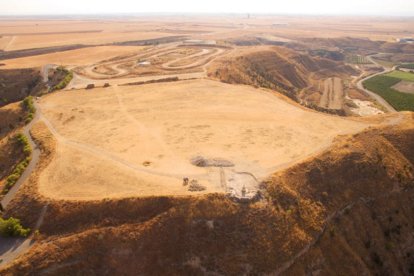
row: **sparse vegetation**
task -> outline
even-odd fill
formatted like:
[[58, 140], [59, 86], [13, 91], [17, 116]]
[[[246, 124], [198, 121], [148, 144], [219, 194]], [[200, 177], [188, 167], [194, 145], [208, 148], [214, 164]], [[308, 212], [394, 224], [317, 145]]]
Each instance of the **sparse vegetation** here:
[[[396, 84], [402, 80], [394, 76], [400, 76], [400, 72], [392, 74], [382, 75], [373, 77], [365, 81], [363, 84], [365, 88], [379, 95], [392, 105], [396, 110], [401, 111], [414, 111], [414, 95], [412, 94], [402, 93], [392, 88]], [[414, 74], [412, 74], [413, 78], [414, 81]]]
[[30, 229], [28, 228], [24, 228], [21, 224], [20, 220], [12, 217], [11, 217], [7, 219], [0, 218], [0, 235], [4, 237], [26, 237], [30, 234]]
[[14, 102], [20, 102], [26, 97], [30, 95], [38, 95], [42, 92], [45, 87], [45, 85], [42, 80], [42, 78], [38, 69], [5, 69], [1, 70], [0, 77], [0, 107]]
[[64, 89], [70, 82], [73, 78], [73, 73], [70, 71], [61, 66], [55, 69], [66, 76], [56, 85], [51, 89], [52, 91]]
[[338, 51], [332, 51], [324, 49], [316, 49], [318, 50], [313, 50], [309, 51], [311, 55], [330, 59], [338, 61], [340, 61], [344, 60], [344, 54]]
[[23, 107], [27, 113], [27, 114], [25, 118], [25, 122], [26, 124], [30, 123], [33, 119], [36, 111], [36, 109], [33, 102], [33, 97], [31, 96], [29, 96], [25, 98], [22, 103]]
[[88, 84], [85, 89], [94, 89], [95, 87], [95, 85], [93, 84]]
[[29, 165], [31, 158], [31, 154], [32, 150], [28, 141], [28, 138], [23, 134], [20, 133], [15, 136], [16, 141], [20, 144], [20, 145], [25, 156], [25, 158], [19, 163], [16, 166], [13, 170], [11, 174], [7, 177], [5, 185], [3, 189], [2, 194], [7, 194], [8, 191], [14, 186], [25, 170], [28, 165]]

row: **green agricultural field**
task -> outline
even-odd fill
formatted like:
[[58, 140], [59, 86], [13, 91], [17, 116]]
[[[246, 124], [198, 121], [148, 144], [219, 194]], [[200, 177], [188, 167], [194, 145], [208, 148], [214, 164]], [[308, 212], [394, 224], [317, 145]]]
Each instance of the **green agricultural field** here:
[[412, 81], [414, 82], [414, 73], [405, 72], [401, 71], [393, 71], [391, 72], [386, 74], [386, 76], [387, 76], [399, 79], [401, 80]]
[[[379, 75], [371, 78], [363, 82], [364, 87], [369, 90], [379, 95], [383, 98], [389, 103], [398, 111], [414, 111], [414, 94], [402, 93], [392, 88], [392, 87], [403, 79], [399, 78], [390, 76], [393, 72], [385, 75]], [[393, 74], [399, 76], [401, 74]]]
[[414, 69], [414, 63], [407, 63], [409, 64], [404, 64], [400, 65], [401, 68], [412, 69]]

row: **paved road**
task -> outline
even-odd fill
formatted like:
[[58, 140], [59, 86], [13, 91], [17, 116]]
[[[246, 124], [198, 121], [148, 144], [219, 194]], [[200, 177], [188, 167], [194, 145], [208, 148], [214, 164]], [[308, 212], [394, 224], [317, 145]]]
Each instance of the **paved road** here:
[[393, 113], [393, 112], [397, 112], [391, 105], [380, 96], [379, 95], [364, 88], [363, 83], [365, 81], [373, 77], [390, 72], [396, 69], [394, 68], [396, 67], [390, 68], [386, 68], [376, 62], [372, 59], [372, 56], [368, 56], [368, 59], [374, 64], [378, 66], [383, 67], [383, 71], [374, 74], [360, 80], [357, 84], [358, 89], [365, 91], [366, 93], [378, 102], [388, 110], [386, 111]]

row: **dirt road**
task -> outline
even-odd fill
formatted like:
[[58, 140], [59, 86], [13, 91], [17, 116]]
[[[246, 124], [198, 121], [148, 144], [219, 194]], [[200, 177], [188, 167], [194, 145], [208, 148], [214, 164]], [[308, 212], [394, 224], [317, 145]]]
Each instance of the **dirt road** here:
[[[198, 79], [207, 77], [207, 66], [218, 57], [230, 52], [231, 50], [226, 51], [220, 48], [204, 49], [196, 53], [168, 61], [156, 66], [165, 70], [164, 72], [155, 74], [132, 77], [128, 76], [131, 72], [132, 68], [121, 68], [121, 66], [128, 62], [136, 62], [140, 59], [144, 59], [157, 58], [167, 54], [177, 49], [178, 43], [173, 43], [168, 45], [152, 49], [146, 50], [136, 55], [124, 57], [113, 61], [98, 63], [82, 67], [82, 71], [74, 69], [74, 76], [72, 80], [65, 90], [78, 89], [84, 88], [89, 84], [93, 84], [98, 87], [108, 83], [111, 85], [120, 85], [129, 83], [156, 80], [167, 78], [173, 78], [177, 77], [181, 80], [192, 79]], [[97, 65], [104, 66], [111, 70], [111, 74], [103, 74], [96, 72], [95, 68]], [[185, 65], [180, 65], [174, 66], [175, 63], [185, 60], [191, 60], [199, 56], [200, 59]], [[181, 73], [180, 70], [196, 69], [199, 68], [198, 72]]]
[[376, 62], [372, 59], [372, 56], [368, 56], [367, 58], [374, 64], [378, 66], [383, 67], [384, 70], [382, 72], [376, 73], [360, 80], [357, 83], [357, 88], [365, 92], [379, 103], [386, 108], [388, 112], [397, 112], [389, 103], [380, 96], [379, 95], [364, 88], [363, 83], [365, 81], [373, 77], [390, 72], [396, 69], [394, 68], [396, 67], [390, 68], [386, 68]]
[[[27, 238], [6, 238], [0, 237], [0, 266], [6, 265], [28, 250], [32, 247], [35, 241], [33, 240], [34, 234], [40, 227], [43, 222], [44, 217], [48, 206], [44, 206], [39, 216], [39, 218], [34, 228], [31, 232], [32, 234]], [[40, 155], [40, 151], [30, 135], [30, 130], [35, 123], [39, 120], [40, 116], [39, 112], [37, 112], [32, 122], [25, 126], [23, 130], [24, 135], [28, 138], [29, 143], [32, 149], [32, 158], [28, 166], [22, 175], [16, 183], [2, 200], [1, 203], [5, 210], [9, 204], [14, 198], [20, 187], [28, 178], [36, 167], [39, 160]]]
[[19, 179], [16, 183], [10, 190], [3, 198], [1, 201], [1, 203], [4, 209], [7, 209], [8, 204], [9, 204], [16, 194], [20, 187], [28, 178], [36, 166], [39, 160], [40, 155], [40, 151], [39, 149], [33, 140], [30, 134], [30, 129], [39, 118], [39, 114], [37, 111], [36, 114], [34, 118], [31, 123], [30, 123], [23, 128], [23, 133], [28, 139], [30, 145], [32, 149], [32, 157], [30, 162], [28, 166]]

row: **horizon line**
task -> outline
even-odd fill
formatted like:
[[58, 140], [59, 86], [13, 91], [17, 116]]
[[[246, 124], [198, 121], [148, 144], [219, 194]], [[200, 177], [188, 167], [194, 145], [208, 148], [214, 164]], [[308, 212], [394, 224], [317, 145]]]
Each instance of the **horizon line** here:
[[317, 16], [335, 17], [340, 16], [371, 17], [394, 17], [414, 18], [414, 13], [413, 15], [401, 14], [389, 14], [355, 13], [357, 14], [349, 13], [281, 13], [257, 12], [191, 12], [187, 11], [179, 12], [153, 12], [150, 11], [146, 12], [122, 12], [100, 13], [63, 13], [59, 14], [53, 13], [27, 13], [5, 14], [0, 13], [0, 17], [58, 17], [79, 16], [83, 17], [92, 16], [136, 16], [167, 15], [173, 16], [192, 15], [202, 15], [206, 16], [219, 15], [242, 15], [265, 16], [306, 16], [310, 17]]

